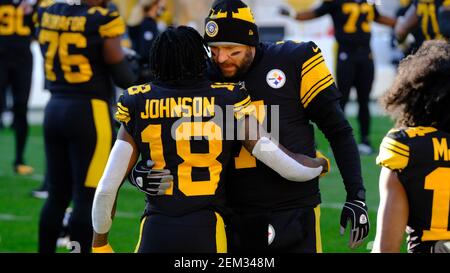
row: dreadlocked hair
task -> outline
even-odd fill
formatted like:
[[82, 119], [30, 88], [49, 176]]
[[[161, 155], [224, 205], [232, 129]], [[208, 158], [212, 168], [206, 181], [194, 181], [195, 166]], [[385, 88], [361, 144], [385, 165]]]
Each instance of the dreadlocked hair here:
[[450, 43], [443, 41], [432, 40], [434, 41], [426, 41], [416, 53], [407, 57], [400, 63], [397, 75], [392, 86], [381, 99], [381, 103], [389, 114], [396, 120], [396, 126], [401, 127], [432, 126], [450, 133]]
[[200, 79], [204, 77], [207, 65], [207, 46], [202, 37], [195, 29], [187, 26], [179, 26], [178, 28], [170, 27], [159, 35], [155, 40], [150, 49], [150, 69], [156, 80], [163, 81], [178, 82], [186, 80], [193, 80]]

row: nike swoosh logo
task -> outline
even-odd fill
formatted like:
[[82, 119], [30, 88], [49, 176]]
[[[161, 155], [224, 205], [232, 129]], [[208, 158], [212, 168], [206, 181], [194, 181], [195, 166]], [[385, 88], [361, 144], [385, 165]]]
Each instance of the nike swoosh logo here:
[[319, 47], [314, 47], [312, 48], [315, 53], [317, 53], [319, 51]]

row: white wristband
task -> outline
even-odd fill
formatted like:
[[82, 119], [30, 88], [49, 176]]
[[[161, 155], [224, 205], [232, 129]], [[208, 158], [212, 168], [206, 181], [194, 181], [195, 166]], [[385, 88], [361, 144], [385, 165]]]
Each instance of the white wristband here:
[[320, 175], [322, 171], [323, 167], [321, 166], [314, 168], [308, 167], [301, 164], [289, 156], [284, 152], [274, 143], [266, 137], [261, 137], [257, 142], [253, 149], [252, 154], [259, 160], [271, 168], [283, 177], [289, 180], [299, 182], [303, 182], [308, 181]]

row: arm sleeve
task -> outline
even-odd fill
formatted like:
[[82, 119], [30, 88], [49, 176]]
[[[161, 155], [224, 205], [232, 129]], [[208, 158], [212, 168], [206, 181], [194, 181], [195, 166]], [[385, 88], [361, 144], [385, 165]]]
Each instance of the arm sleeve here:
[[301, 62], [297, 64], [298, 68], [301, 72], [300, 87], [300, 98], [302, 106], [306, 109], [312, 104], [317, 104], [317, 102], [326, 101], [326, 102], [334, 100], [340, 97], [340, 94], [336, 88], [334, 79], [329, 70], [319, 47], [314, 42], [309, 42], [301, 45], [297, 50], [299, 51], [298, 55], [303, 56], [300, 60]]
[[380, 16], [381, 15], [379, 11], [376, 6], [377, 5], [373, 5], [374, 9], [374, 20], [376, 21]]
[[135, 84], [138, 79], [138, 78], [137, 74], [133, 73], [130, 64], [126, 58], [124, 58], [121, 62], [114, 64], [110, 64], [109, 66], [109, 70], [113, 79], [114, 83], [119, 87], [123, 89], [125, 89]]
[[332, 13], [334, 8], [334, 0], [324, 0], [322, 4], [314, 10], [314, 12], [318, 17], [322, 16], [326, 14]]
[[365, 200], [365, 190], [361, 173], [361, 168], [360, 157], [354, 137], [352, 128], [346, 118], [338, 100], [330, 101], [326, 104], [313, 104], [309, 110], [309, 113], [312, 121], [316, 123], [318, 127], [324, 134], [331, 146], [335, 159], [343, 180], [347, 194], [347, 200]]

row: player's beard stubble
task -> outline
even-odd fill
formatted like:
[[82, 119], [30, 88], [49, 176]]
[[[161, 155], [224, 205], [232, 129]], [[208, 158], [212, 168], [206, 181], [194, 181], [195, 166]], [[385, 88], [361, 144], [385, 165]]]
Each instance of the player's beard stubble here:
[[[239, 63], [232, 63], [236, 69], [232, 72], [230, 72], [224, 71], [220, 65], [216, 64], [219, 68], [224, 78], [231, 81], [236, 80], [241, 80], [242, 76], [246, 74], [250, 67], [252, 63], [254, 58], [250, 47], [248, 47], [245, 52], [244, 56], [241, 62]], [[231, 65], [229, 64], [224, 64], [227, 65]]]

